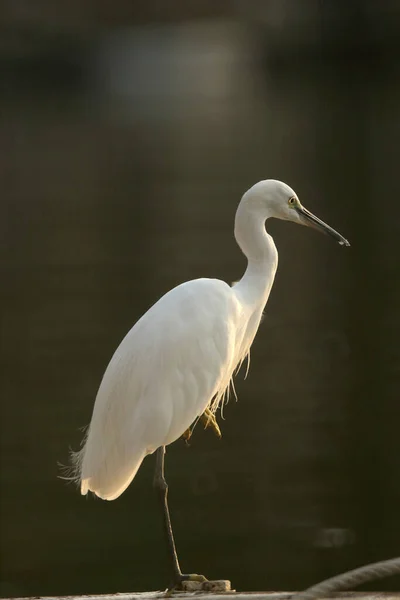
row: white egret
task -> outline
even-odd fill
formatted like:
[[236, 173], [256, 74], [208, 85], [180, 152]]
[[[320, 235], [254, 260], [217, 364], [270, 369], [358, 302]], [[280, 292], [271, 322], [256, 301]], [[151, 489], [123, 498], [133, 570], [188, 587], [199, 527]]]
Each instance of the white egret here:
[[75, 475], [83, 495], [90, 491], [102, 499], [111, 500], [118, 498], [133, 480], [145, 456], [157, 452], [154, 483], [160, 497], [175, 586], [187, 578], [200, 579], [204, 576], [182, 574], [177, 557], [167, 502], [167, 486], [164, 475], [164, 461], [165, 447], [189, 432], [192, 424], [202, 417], [218, 431], [214, 414], [222, 402], [234, 373], [248, 355], [273, 284], [278, 262], [278, 253], [272, 237], [265, 231], [265, 221], [272, 217], [310, 226], [329, 234], [342, 245], [349, 246], [347, 240], [304, 208], [295, 193], [287, 184], [274, 180], [265, 180], [254, 185], [243, 196], [236, 212], [234, 237], [249, 263], [241, 280], [231, 287], [221, 280], [203, 278], [186, 282], [169, 291], [140, 318], [119, 345], [104, 374], [95, 402], [90, 424], [80, 451], [74, 454]]

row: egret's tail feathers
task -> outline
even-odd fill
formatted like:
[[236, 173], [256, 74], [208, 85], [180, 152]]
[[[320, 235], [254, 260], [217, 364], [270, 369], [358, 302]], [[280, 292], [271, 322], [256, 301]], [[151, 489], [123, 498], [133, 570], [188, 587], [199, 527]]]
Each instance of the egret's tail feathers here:
[[84, 495], [89, 491], [93, 492], [96, 496], [106, 500], [113, 500], [120, 496], [129, 485], [135, 476], [146, 454], [145, 452], [136, 452], [132, 451], [128, 453], [109, 452], [104, 455], [103, 459], [100, 459], [99, 455], [90, 451], [85, 452], [86, 448], [82, 449], [82, 455], [77, 458], [80, 463], [80, 472], [81, 494]]
[[[59, 475], [59, 478], [69, 482], [69, 483], [73, 483], [80, 487], [81, 483], [81, 473], [83, 457], [85, 450], [85, 446], [87, 438], [87, 431], [85, 431], [84, 437], [81, 443], [81, 448], [79, 451], [75, 451], [70, 448], [69, 452], [70, 458], [70, 465], [65, 465], [61, 463], [57, 463], [61, 471], [62, 475]], [[83, 430], [87, 430], [86, 426]]]
[[90, 491], [102, 499], [111, 501], [119, 497], [127, 488], [135, 476], [144, 458], [144, 454], [138, 460], [134, 461], [134, 464], [131, 464], [129, 468], [123, 469], [120, 468], [116, 471], [112, 473], [106, 469], [101, 469], [94, 475], [81, 479], [81, 494], [85, 495]]
[[90, 491], [100, 498], [107, 500], [114, 500], [122, 494], [134, 478], [147, 452], [136, 452], [132, 449], [125, 448], [123, 454], [120, 448], [96, 448], [88, 435], [82, 448], [78, 452], [71, 451], [71, 466], [65, 472], [65, 479], [75, 482], [80, 488], [81, 494], [85, 495]]

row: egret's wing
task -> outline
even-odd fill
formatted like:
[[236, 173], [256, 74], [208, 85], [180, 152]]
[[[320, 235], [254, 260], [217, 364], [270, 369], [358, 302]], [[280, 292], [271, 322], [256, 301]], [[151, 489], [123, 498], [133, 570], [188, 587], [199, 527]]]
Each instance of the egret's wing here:
[[161, 298], [134, 326], [120, 344], [106, 370], [98, 392], [85, 444], [77, 457], [77, 466], [83, 495], [89, 490], [106, 499], [114, 499], [122, 493], [133, 479], [144, 457], [159, 447], [175, 441], [205, 409], [215, 394], [222, 393], [229, 383], [234, 366], [234, 346], [239, 306], [231, 288], [220, 280], [198, 279], [178, 286]]

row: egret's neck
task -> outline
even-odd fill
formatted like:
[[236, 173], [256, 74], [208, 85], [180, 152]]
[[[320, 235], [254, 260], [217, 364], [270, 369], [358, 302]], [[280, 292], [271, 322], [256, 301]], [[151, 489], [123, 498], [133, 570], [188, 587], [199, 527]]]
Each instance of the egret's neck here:
[[268, 217], [263, 218], [255, 211], [250, 211], [243, 200], [239, 205], [236, 215], [235, 222], [235, 237], [237, 242], [248, 261], [248, 265], [245, 274], [235, 288], [237, 292], [246, 297], [246, 300], [252, 303], [259, 303], [264, 306], [270, 293], [273, 283], [278, 263], [278, 255], [276, 247], [272, 238], [265, 230], [265, 221]]

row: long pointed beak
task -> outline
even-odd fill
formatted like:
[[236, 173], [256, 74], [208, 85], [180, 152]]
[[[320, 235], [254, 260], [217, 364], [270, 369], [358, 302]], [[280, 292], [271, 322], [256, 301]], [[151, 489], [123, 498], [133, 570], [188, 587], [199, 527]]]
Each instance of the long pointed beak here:
[[345, 246], [350, 246], [350, 242], [335, 230], [314, 215], [306, 209], [301, 205], [296, 206], [296, 210], [303, 224], [311, 227], [333, 237], [340, 245]]

